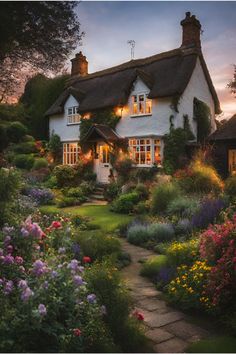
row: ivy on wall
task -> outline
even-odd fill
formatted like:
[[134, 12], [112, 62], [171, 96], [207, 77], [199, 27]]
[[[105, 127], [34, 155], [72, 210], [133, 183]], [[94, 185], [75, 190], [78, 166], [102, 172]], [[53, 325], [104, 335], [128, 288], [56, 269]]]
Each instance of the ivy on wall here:
[[204, 142], [210, 133], [211, 131], [211, 123], [210, 119], [211, 115], [210, 109], [207, 104], [202, 101], [197, 99], [198, 98], [194, 98], [194, 119], [196, 120], [197, 124], [197, 141], [201, 143], [205, 143]]
[[187, 134], [188, 141], [189, 140], [195, 140], [195, 137], [191, 129], [191, 128], [188, 115], [186, 114], [184, 115], [183, 116], [183, 127]]

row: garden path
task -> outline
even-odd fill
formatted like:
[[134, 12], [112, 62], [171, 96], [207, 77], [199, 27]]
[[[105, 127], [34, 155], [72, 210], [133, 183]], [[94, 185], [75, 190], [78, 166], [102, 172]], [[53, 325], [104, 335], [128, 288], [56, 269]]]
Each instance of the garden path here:
[[140, 259], [146, 259], [153, 255], [157, 255], [153, 252], [130, 244], [125, 240], [121, 238], [122, 247], [124, 251], [130, 254], [132, 260], [131, 264], [122, 270], [123, 277], [127, 283], [128, 287], [135, 302], [135, 308], [144, 315], [144, 321], [146, 328], [146, 335], [153, 343], [153, 348], [155, 352], [174, 353], [179, 353], [184, 352], [189, 344], [198, 340], [208, 337], [211, 334], [206, 330], [190, 322], [190, 318], [182, 312], [170, 307], [163, 299], [163, 294], [155, 288], [155, 286], [147, 279], [139, 275], [141, 267]]

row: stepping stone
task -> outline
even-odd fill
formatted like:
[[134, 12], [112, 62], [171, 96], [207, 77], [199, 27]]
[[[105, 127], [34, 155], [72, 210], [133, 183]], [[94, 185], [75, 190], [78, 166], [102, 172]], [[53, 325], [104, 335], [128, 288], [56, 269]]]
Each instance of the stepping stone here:
[[155, 345], [154, 348], [158, 353], [184, 353], [188, 345], [188, 343], [178, 338], [173, 338]]
[[142, 309], [150, 311], [153, 311], [158, 310], [158, 313], [164, 313], [169, 312], [172, 310], [167, 306], [165, 301], [154, 298], [150, 298], [146, 299], [146, 298], [138, 301], [138, 306]]
[[185, 321], [178, 321], [178, 322], [170, 324], [164, 327], [166, 328], [164, 329], [171, 333], [178, 337], [179, 337], [185, 340], [191, 341], [196, 341], [208, 336], [209, 332], [195, 325]]
[[154, 297], [160, 294], [160, 292], [159, 292], [153, 287], [148, 286], [150, 287], [145, 287], [134, 290], [134, 291], [140, 295], [142, 295], [148, 297]]
[[166, 331], [162, 329], [158, 328], [157, 329], [149, 330], [145, 333], [146, 336], [154, 342], [156, 343], [160, 343], [174, 337], [174, 335], [173, 334]]
[[144, 316], [144, 320], [150, 328], [158, 328], [166, 325], [180, 320], [184, 318], [184, 314], [180, 312], [174, 312], [160, 313], [160, 311], [158, 310], [150, 312], [151, 311], [143, 311]]

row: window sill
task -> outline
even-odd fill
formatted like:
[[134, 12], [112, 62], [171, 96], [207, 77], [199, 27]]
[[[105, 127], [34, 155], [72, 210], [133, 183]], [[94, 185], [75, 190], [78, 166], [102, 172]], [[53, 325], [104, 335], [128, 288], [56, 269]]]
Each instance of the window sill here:
[[130, 118], [137, 118], [141, 117], [152, 116], [152, 113], [148, 113], [150, 114], [142, 114], [130, 115]]
[[76, 125], [80, 125], [81, 122], [76, 122], [78, 123], [67, 123], [67, 126]]

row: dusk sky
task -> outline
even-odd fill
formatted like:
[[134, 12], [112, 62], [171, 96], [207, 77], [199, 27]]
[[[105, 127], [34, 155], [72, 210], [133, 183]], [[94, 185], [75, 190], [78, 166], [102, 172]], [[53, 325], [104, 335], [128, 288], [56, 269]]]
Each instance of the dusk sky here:
[[203, 32], [202, 39], [202, 50], [215, 87], [218, 94], [223, 112], [221, 118], [228, 118], [236, 113], [236, 100], [230, 93], [226, 86], [233, 76], [233, 64], [236, 64], [236, 2], [188, 2], [132, 1], [81, 1], [78, 6], [78, 13], [82, 29], [86, 34], [82, 41], [83, 45], [78, 50], [82, 50], [89, 62], [89, 72], [97, 71], [130, 60], [130, 48], [126, 40], [135, 40], [135, 59], [149, 56], [179, 47], [181, 43], [182, 29], [180, 22], [185, 16], [185, 11], [190, 11], [201, 21]]

